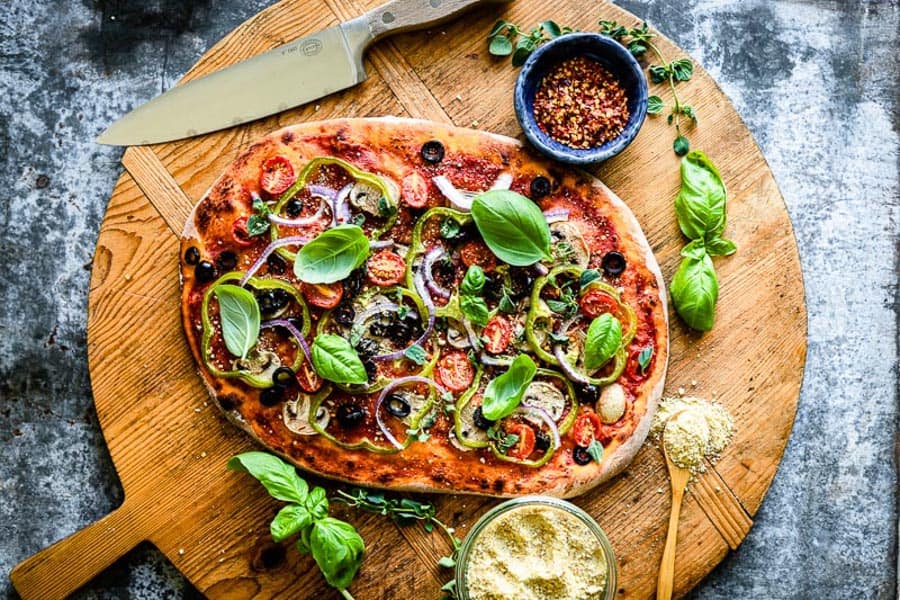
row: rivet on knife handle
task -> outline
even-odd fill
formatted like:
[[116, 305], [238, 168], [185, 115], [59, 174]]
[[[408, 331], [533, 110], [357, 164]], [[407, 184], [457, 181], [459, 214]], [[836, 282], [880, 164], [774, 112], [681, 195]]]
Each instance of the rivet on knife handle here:
[[482, 4], [504, 2], [510, 0], [394, 0], [363, 15], [359, 19], [364, 19], [367, 23], [373, 39], [377, 39], [382, 36], [409, 30], [426, 28], [453, 18], [463, 11]]

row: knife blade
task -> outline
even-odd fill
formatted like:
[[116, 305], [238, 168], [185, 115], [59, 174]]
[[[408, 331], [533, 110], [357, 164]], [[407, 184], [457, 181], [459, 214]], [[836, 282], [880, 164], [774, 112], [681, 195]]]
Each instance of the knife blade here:
[[488, 2], [503, 2], [509, 0], [394, 0], [356, 18], [307, 36], [171, 89], [128, 113], [112, 124], [97, 139], [98, 143], [113, 145], [139, 145], [157, 143], [190, 137], [238, 125], [289, 109], [358, 84], [366, 78], [362, 58], [367, 47], [382, 37], [394, 33], [431, 26], [453, 17], [466, 9]]

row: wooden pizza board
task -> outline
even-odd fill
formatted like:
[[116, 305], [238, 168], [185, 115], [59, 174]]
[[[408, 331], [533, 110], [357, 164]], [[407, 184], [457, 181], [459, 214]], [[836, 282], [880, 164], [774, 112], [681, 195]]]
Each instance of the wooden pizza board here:
[[[516, 72], [506, 60], [488, 56], [485, 35], [499, 17], [528, 25], [550, 17], [581, 30], [596, 30], [600, 17], [631, 25], [639, 20], [605, 1], [586, 10], [579, 1], [555, 2], [551, 12], [541, 0], [520, 0], [510, 5], [489, 5], [432, 31], [405, 34], [378, 43], [367, 55], [368, 80], [359, 86], [252, 124], [184, 141], [127, 149], [122, 160], [126, 170], [115, 187], [101, 228], [92, 271], [88, 326], [90, 372], [98, 416], [126, 496], [115, 512], [19, 564], [10, 577], [24, 599], [63, 598], [143, 540], [155, 544], [198, 589], [210, 598], [337, 597], [310, 560], [289, 546], [280, 562], [266, 529], [278, 506], [250, 477], [224, 469], [229, 456], [253, 448], [251, 440], [222, 417], [207, 396], [182, 333], [178, 281], [178, 236], [191, 207], [232, 160], [258, 137], [285, 125], [334, 117], [395, 115], [423, 118], [521, 137], [511, 103]], [[699, 67], [692, 80], [679, 86], [680, 96], [698, 109], [701, 124], [688, 131], [693, 147], [705, 150], [722, 171], [729, 193], [727, 236], [741, 247], [735, 256], [715, 260], [721, 291], [714, 330], [702, 336], [689, 332], [673, 314], [667, 395], [684, 392], [720, 399], [734, 415], [738, 435], [716, 466], [698, 480], [684, 503], [679, 531], [675, 581], [676, 596], [689, 591], [745, 537], [775, 473], [795, 416], [806, 351], [806, 315], [799, 259], [789, 217], [766, 161], [725, 95]], [[608, 535], [618, 558], [620, 597], [645, 598], [653, 596], [671, 502], [666, 470], [660, 451], [648, 443], [623, 475], [574, 501], [596, 518]], [[678, 158], [670, 151], [674, 130], [660, 117], [649, 119], [630, 148], [593, 171], [635, 211], [668, 281], [676, 269], [684, 241], [677, 228], [672, 205], [680, 182]], [[446, 540], [417, 526], [399, 528], [383, 517], [345, 511], [340, 515], [356, 524], [367, 544], [367, 558], [351, 589], [356, 598], [435, 598], [452, 573], [435, 565], [448, 548]], [[185, 77], [186, 81], [372, 9], [381, 0], [284, 0], [247, 21], [210, 50]], [[434, 496], [441, 518], [464, 533], [497, 499], [467, 496]], [[670, 58], [684, 54], [662, 37], [658, 45]], [[652, 86], [665, 99], [667, 90]]]

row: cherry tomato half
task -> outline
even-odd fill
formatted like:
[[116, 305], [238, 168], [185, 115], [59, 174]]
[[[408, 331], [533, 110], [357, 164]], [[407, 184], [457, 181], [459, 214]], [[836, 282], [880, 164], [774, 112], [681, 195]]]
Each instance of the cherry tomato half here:
[[404, 259], [397, 254], [389, 250], [383, 250], [371, 256], [367, 262], [367, 277], [372, 284], [381, 287], [386, 287], [398, 284], [404, 277], [406, 266]]
[[603, 426], [601, 418], [595, 413], [591, 412], [582, 413], [576, 420], [573, 429], [573, 434], [574, 440], [577, 445], [587, 447], [594, 439], [599, 440], [602, 426]]
[[308, 393], [313, 393], [317, 391], [322, 387], [323, 381], [321, 377], [317, 373], [306, 359], [300, 365], [295, 375], [298, 384], [302, 390]]
[[429, 197], [429, 189], [428, 182], [418, 172], [414, 172], [403, 179], [401, 189], [401, 198], [407, 205], [413, 208], [422, 208], [427, 204]]
[[517, 442], [507, 452], [507, 456], [518, 459], [525, 459], [534, 451], [536, 443], [536, 435], [534, 429], [530, 426], [523, 423], [519, 423], [506, 428], [506, 433], [518, 436]]
[[273, 196], [282, 194], [285, 191], [293, 184], [296, 179], [295, 171], [290, 161], [286, 157], [278, 155], [270, 158], [263, 164], [259, 180], [260, 186], [264, 191]]
[[302, 292], [308, 303], [319, 308], [332, 309], [340, 303], [343, 295], [343, 286], [340, 282], [328, 284], [314, 284], [302, 283]]
[[482, 332], [482, 337], [486, 351], [491, 354], [499, 354], [505, 351], [509, 345], [512, 333], [512, 329], [508, 320], [502, 316], [496, 315], [489, 320]]
[[580, 307], [585, 316], [591, 319], [597, 318], [604, 313], [614, 313], [618, 307], [616, 300], [608, 294], [598, 289], [591, 289], [581, 297], [579, 301]]
[[438, 362], [435, 373], [435, 377], [444, 387], [453, 392], [458, 393], [468, 389], [474, 378], [474, 369], [465, 352], [459, 351], [453, 351], [442, 356]]
[[464, 244], [460, 249], [460, 256], [461, 260], [466, 267], [477, 265], [481, 267], [485, 271], [491, 271], [497, 266], [496, 258], [485, 243], [477, 240], [472, 240]]
[[251, 246], [254, 241], [252, 237], [249, 234], [247, 226], [248, 216], [244, 215], [234, 221], [232, 227], [232, 235], [233, 239], [239, 246], [246, 247]]

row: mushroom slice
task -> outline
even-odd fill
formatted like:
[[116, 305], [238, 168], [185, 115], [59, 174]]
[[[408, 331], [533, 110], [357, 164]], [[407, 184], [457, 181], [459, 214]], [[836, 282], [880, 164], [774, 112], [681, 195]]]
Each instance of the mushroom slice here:
[[282, 366], [280, 357], [273, 352], [265, 350], [259, 350], [253, 349], [246, 358], [239, 358], [233, 362], [233, 369], [246, 372], [257, 377], [270, 379], [275, 370]]
[[386, 196], [379, 187], [368, 182], [358, 181], [353, 184], [348, 197], [350, 204], [361, 211], [374, 216], [385, 216], [395, 209], [396, 203], [394, 199], [397, 195], [395, 191], [397, 187], [393, 182], [384, 179], [384, 185], [388, 193]]
[[[522, 405], [530, 406], [540, 408], [546, 411], [554, 421], [558, 421], [562, 417], [566, 402], [565, 396], [563, 392], [550, 383], [545, 381], [533, 381], [528, 387], [525, 392], [522, 399]], [[537, 417], [525, 416], [528, 420], [536, 419], [536, 423], [542, 421]]]
[[460, 441], [466, 441], [478, 443], [487, 443], [489, 439], [486, 432], [476, 426], [474, 419], [474, 411], [481, 405], [469, 400], [460, 410], [460, 424], [459, 433], [465, 439]]
[[602, 422], [607, 424], [614, 423], [621, 419], [625, 412], [626, 403], [625, 390], [619, 383], [612, 383], [603, 389], [596, 404], [596, 411], [601, 417]]
[[575, 264], [583, 268], [587, 268], [591, 254], [589, 247], [577, 224], [569, 221], [561, 221], [550, 224], [552, 254], [559, 262]]
[[[286, 427], [293, 432], [302, 435], [316, 435], [319, 433], [312, 426], [309, 421], [311, 402], [310, 396], [303, 394], [299, 394], [297, 398], [286, 403], [283, 408], [283, 419]], [[320, 405], [316, 412], [316, 423], [323, 429], [327, 426], [330, 419], [330, 415], [325, 407]]]

